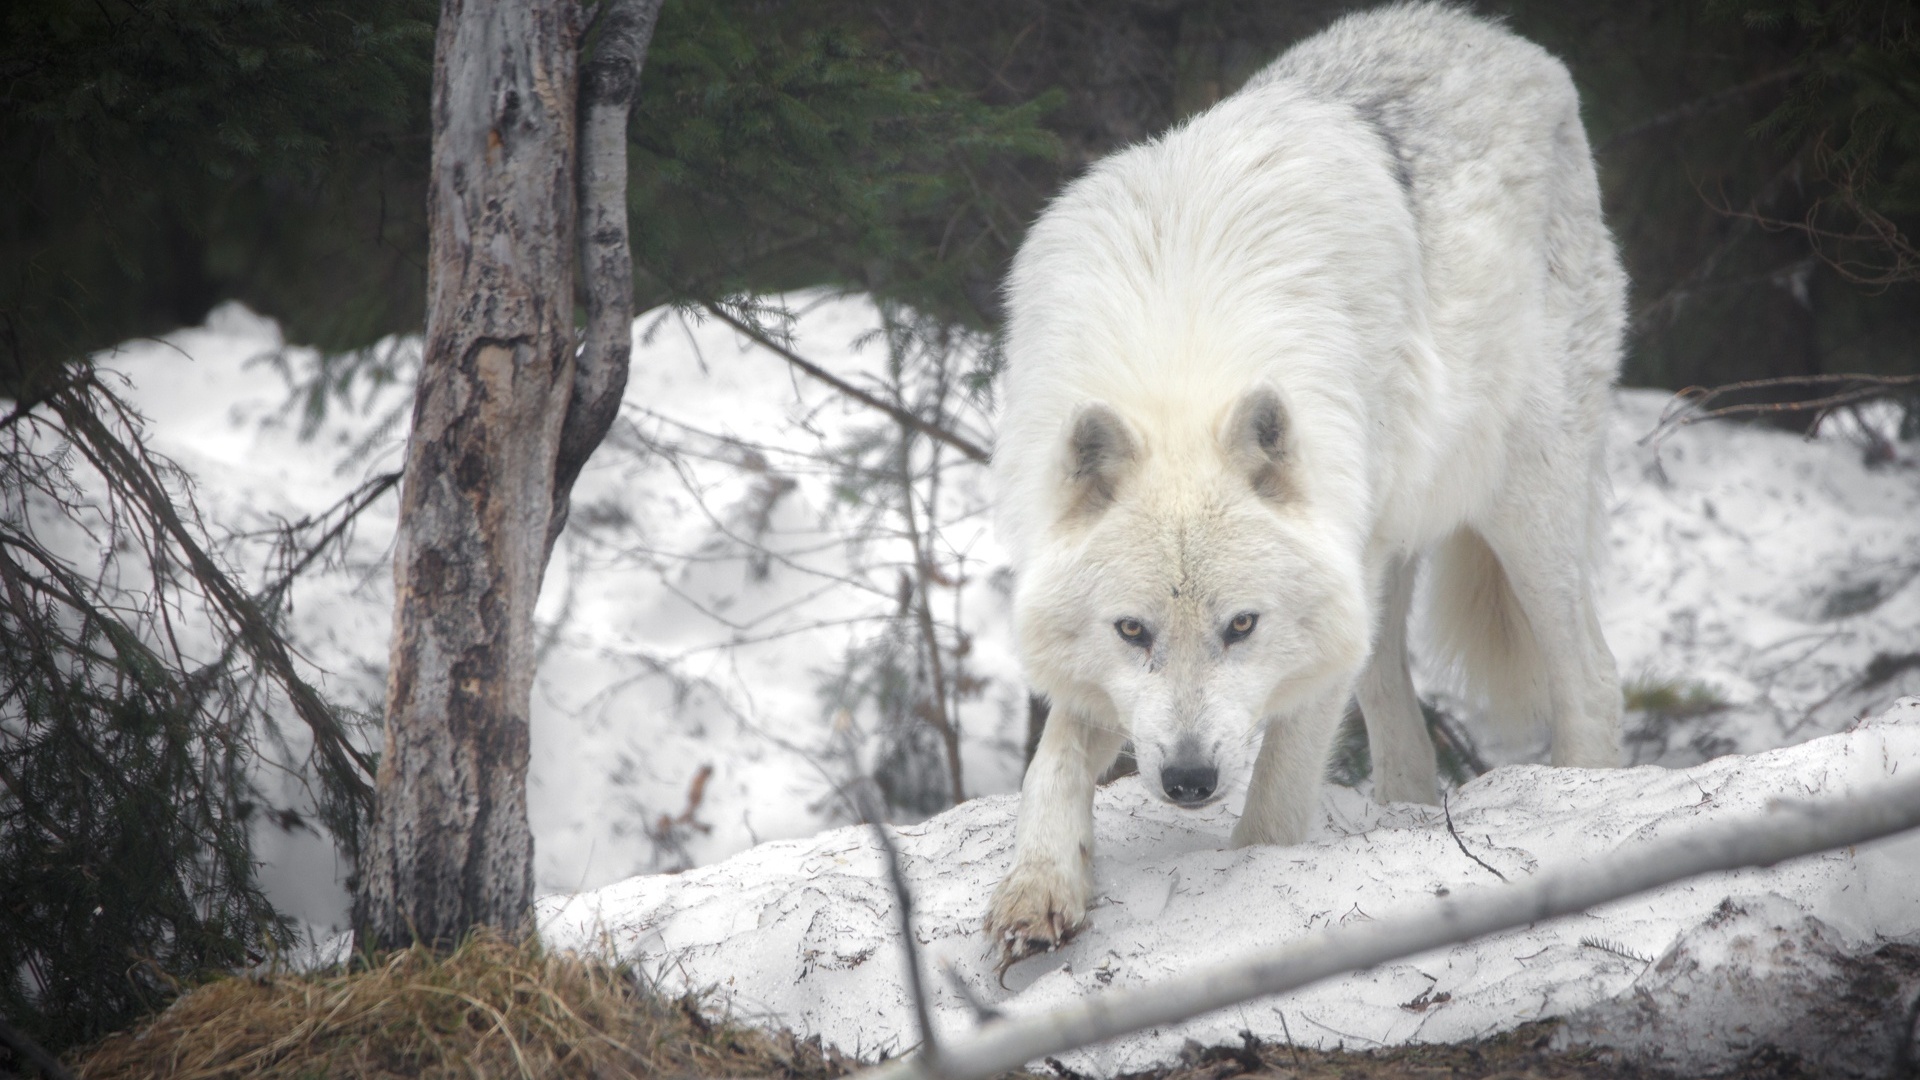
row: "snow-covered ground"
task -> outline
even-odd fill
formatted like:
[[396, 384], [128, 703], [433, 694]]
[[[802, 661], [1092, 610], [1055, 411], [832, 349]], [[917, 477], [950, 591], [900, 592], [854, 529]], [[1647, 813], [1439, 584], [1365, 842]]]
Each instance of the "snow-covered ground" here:
[[[1015, 795], [980, 798], [896, 834], [922, 949], [936, 1034], [948, 1040], [974, 1027], [965, 993], [1016, 1016], [1233, 962], [1324, 927], [1393, 919], [1449, 894], [1468, 904], [1474, 889], [1579, 865], [1712, 823], [1756, 818], [1780, 797], [1820, 801], [1862, 791], [1920, 766], [1920, 699], [1909, 699], [1880, 718], [1811, 743], [1752, 755], [1730, 755], [1687, 769], [1572, 770], [1522, 764], [1494, 770], [1453, 792], [1450, 807], [1458, 841], [1437, 807], [1376, 805], [1349, 789], [1329, 788], [1318, 833], [1300, 846], [1225, 850], [1233, 815], [1221, 807], [1186, 813], [1153, 798], [1137, 775], [1104, 787], [1095, 801], [1097, 898], [1086, 930], [1059, 951], [1016, 964], [1001, 988], [980, 925], [986, 897], [1011, 863]], [[1235, 1044], [1245, 1030], [1264, 1040], [1349, 1049], [1479, 1038], [1542, 1018], [1570, 1017], [1565, 1039], [1629, 1048], [1644, 1059], [1692, 1070], [1727, 1061], [1771, 1038], [1831, 1062], [1891, 1066], [1907, 1003], [1920, 988], [1920, 948], [1902, 963], [1875, 965], [1871, 954], [1887, 940], [1920, 936], [1920, 833], [1772, 867], [1696, 879], [1563, 919], [1467, 943], [1063, 1056], [1068, 1068], [1104, 1077], [1174, 1061], [1189, 1038], [1207, 1046]], [[767, 844], [719, 864], [675, 876], [653, 875], [542, 903], [543, 936], [552, 944], [607, 948], [655, 970], [669, 989], [713, 990], [726, 1008], [866, 1053], [897, 1052], [918, 1042], [891, 886], [872, 832], [850, 826], [807, 840]], [[1880, 975], [1881, 1009], [1810, 1011], [1809, 1001], [1832, 1006], [1866, 970]]]
[[[763, 841], [802, 839], [849, 820], [841, 791], [885, 751], [872, 701], [848, 690], [871, 680], [875, 645], [898, 623], [900, 570], [912, 565], [898, 522], [876, 507], [873, 472], [826, 466], [823, 450], [846, 458], [886, 423], [717, 324], [655, 313], [637, 321], [635, 363], [622, 422], [583, 476], [539, 612], [546, 637], [534, 698], [530, 804], [543, 892], [588, 891], [646, 871], [711, 865]], [[1633, 390], [1617, 394], [1609, 466], [1615, 493], [1602, 619], [1623, 673], [1659, 711], [1628, 715], [1635, 763], [1678, 767], [1815, 740], [1920, 689], [1920, 451], [1902, 443], [1894, 463], [1871, 468], [1844, 432], [1809, 441], [1775, 431], [1716, 424], [1681, 429], [1655, 452], [1635, 442], [1653, 428], [1667, 395]], [[281, 351], [297, 370], [307, 360], [266, 321], [229, 305], [200, 327], [122, 348], [108, 362], [131, 378], [157, 447], [193, 472], [210, 519], [241, 532], [322, 510], [370, 474], [399, 467], [407, 401], [402, 387], [369, 390], [302, 439], [283, 376], [258, 357]], [[951, 643], [964, 631], [963, 693], [956, 693], [967, 795], [991, 796], [1017, 789], [1027, 709], [1007, 626], [1007, 582], [988, 522], [984, 469], [954, 463], [932, 505], [941, 575], [936, 612]], [[294, 591], [291, 631], [335, 698], [378, 709], [386, 664], [392, 500], [365, 515], [343, 564], [305, 578]], [[1460, 793], [1473, 832], [1524, 864], [1581, 856], [1554, 838], [1613, 828], [1574, 810], [1605, 814], [1650, 783], [1646, 814], [1674, 814], [1694, 775], [1638, 772], [1579, 779], [1523, 769], [1497, 772]], [[1305, 890], [1279, 870], [1296, 855], [1215, 852], [1221, 823], [1167, 822], [1124, 781], [1102, 795], [1108, 831], [1120, 813], [1154, 838], [1131, 856], [1178, 870], [1174, 885], [1101, 881], [1156, 910], [1236, 876]], [[880, 386], [890, 359], [872, 306], [857, 298], [795, 297], [797, 350], [846, 378]], [[344, 922], [343, 870], [319, 837], [272, 832], [261, 849], [273, 898], [321, 929]], [[1340, 791], [1328, 805], [1343, 821], [1384, 823], [1372, 837], [1336, 827], [1321, 844], [1402, 849], [1424, 869], [1439, 852], [1419, 811], [1372, 812], [1360, 797]], [[950, 812], [919, 844], [991, 868], [1005, 839], [1006, 800], [981, 799]], [[1447, 1018], [1470, 1010], [1400, 1011], [1419, 991], [1389, 1003], [1404, 1021], [1352, 1030], [1355, 1039], [1471, 1032]], [[1714, 760], [1700, 784], [1739, 781], [1752, 798], [1794, 769]], [[1069, 976], [1044, 974], [1022, 992], [1037, 1003], [1095, 976], [1105, 953], [1086, 953]], [[1628, 944], [1643, 955], [1665, 948], [1679, 923], [1713, 907], [1704, 901], [1664, 919]], [[950, 899], [953, 927], [976, 923], [989, 870]], [[228, 556], [263, 577], [265, 541], [236, 536]], [[981, 403], [955, 395], [953, 423], [985, 440]], [[1373, 903], [1353, 898], [1326, 917], [1357, 917], [1415, 887], [1409, 877]], [[759, 848], [731, 874], [765, 861], [799, 867], [799, 847]], [[651, 897], [705, 880], [689, 875], [618, 886]], [[892, 963], [852, 965], [834, 947], [803, 963], [893, 973]], [[1308, 1010], [1292, 1032], [1317, 1022], [1359, 1024], [1347, 1014]], [[1116, 894], [1085, 943], [1100, 942], [1122, 901]], [[1404, 988], [1389, 980], [1368, 993], [1377, 1006]], [[1521, 746], [1487, 748], [1495, 762], [1526, 757]], [[820, 840], [866, 858], [856, 837]], [[1575, 947], [1578, 972], [1606, 966]], [[1286, 901], [1317, 913], [1319, 891]], [[883, 911], [884, 890], [860, 902]], [[795, 878], [792, 904], [811, 903]], [[1382, 879], [1408, 877], [1379, 863]]]

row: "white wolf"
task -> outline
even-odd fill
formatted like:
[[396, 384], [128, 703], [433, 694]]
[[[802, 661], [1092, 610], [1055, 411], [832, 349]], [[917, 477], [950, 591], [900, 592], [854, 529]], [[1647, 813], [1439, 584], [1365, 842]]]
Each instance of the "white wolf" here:
[[1606, 227], [1574, 87], [1563, 64], [1535, 45], [1446, 5], [1409, 4], [1352, 16], [1287, 52], [1239, 92], [1162, 137], [1101, 160], [1046, 208], [1020, 250], [1009, 279], [1008, 371], [995, 460], [1003, 534], [1017, 563], [1016, 618], [1024, 664], [1053, 710], [1023, 785], [1014, 866], [992, 898], [986, 926], [1008, 962], [1060, 943], [1082, 923], [1091, 885], [1092, 787], [1129, 737], [1144, 780], [1177, 805], [1201, 806], [1247, 784], [1235, 845], [1298, 842], [1308, 830], [1345, 702], [1356, 695], [1365, 717], [1380, 799], [1436, 802], [1436, 763], [1407, 667], [1406, 630], [1417, 565], [1427, 555], [1433, 644], [1495, 712], [1547, 716], [1556, 765], [1617, 765], [1620, 703], [1615, 666], [1596, 619], [1592, 581], [1604, 522], [1603, 429], [1623, 328], [1624, 277]]

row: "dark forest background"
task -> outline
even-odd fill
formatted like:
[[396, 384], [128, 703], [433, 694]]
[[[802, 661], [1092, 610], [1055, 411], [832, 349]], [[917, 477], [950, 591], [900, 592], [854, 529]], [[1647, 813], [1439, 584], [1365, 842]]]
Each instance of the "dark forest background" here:
[[[979, 328], [995, 323], [999, 274], [1043, 201], [1091, 160], [1206, 108], [1286, 46], [1360, 5], [1349, 0], [981, 0], [975, 3], [670, 0], [661, 19], [632, 124], [639, 305], [825, 283], [869, 290]], [[8, 7], [0, 71], [0, 393], [19, 399], [71, 357], [131, 337], [197, 323], [216, 302], [236, 298], [283, 321], [290, 340], [346, 351], [419, 326], [424, 285], [427, 104], [434, 6], [423, 1], [333, 0], [317, 3], [22, 0]], [[1565, 58], [1579, 83], [1612, 223], [1633, 279], [1634, 334], [1623, 382], [1661, 387], [1830, 371], [1912, 371], [1919, 316], [1905, 236], [1920, 190], [1920, 71], [1913, 4], [1888, 0], [1567, 3], [1487, 0], [1475, 5]]]
[[[421, 329], [426, 259], [425, 190], [435, 4], [422, 0], [13, 0], [0, 15], [0, 400], [0, 731], [0, 1012], [55, 1048], [94, 1037], [165, 1001], [198, 973], [269, 958], [289, 930], [256, 888], [246, 836], [261, 807], [248, 779], [254, 732], [288, 701], [316, 744], [326, 829], [352, 854], [366, 794], [346, 731], [359, 723], [301, 682], [275, 633], [285, 585], [246, 595], [209, 553], [187, 480], [144, 452], [138, 422], [85, 360], [90, 351], [199, 322], [216, 303], [235, 298], [282, 321], [288, 339], [329, 353], [306, 387], [311, 407], [388, 360], [374, 342]], [[1362, 4], [1341, 0], [733, 0], [666, 0], [631, 119], [631, 196], [638, 308], [822, 285], [866, 291], [939, 324], [991, 332], [999, 316], [998, 280], [1046, 198], [1091, 161], [1217, 102], [1282, 49]], [[1625, 384], [1667, 388], [1832, 372], [1919, 373], [1920, 7], [1910, 0], [1486, 1], [1473, 4], [1566, 59], [1581, 89], [1610, 219], [1634, 283]], [[69, 472], [76, 453], [110, 481], [118, 550], [146, 574], [134, 603], [97, 567], [79, 573], [33, 536], [34, 518], [83, 499]], [[153, 643], [182, 595], [211, 612], [226, 651], [209, 663]]]

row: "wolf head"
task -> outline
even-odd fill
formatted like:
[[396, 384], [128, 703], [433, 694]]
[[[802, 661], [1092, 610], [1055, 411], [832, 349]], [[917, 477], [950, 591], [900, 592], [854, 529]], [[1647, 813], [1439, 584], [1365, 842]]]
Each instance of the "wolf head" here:
[[1060, 518], [1021, 580], [1015, 609], [1030, 674], [1038, 688], [1091, 723], [1115, 725], [1131, 738], [1142, 776], [1169, 802], [1201, 806], [1225, 796], [1249, 774], [1268, 721], [1286, 723], [1287, 706], [1335, 688], [1364, 662], [1369, 639], [1359, 551], [1324, 526], [1304, 493], [1299, 447], [1279, 391], [1256, 384], [1220, 415], [1185, 422], [1158, 414], [1137, 425], [1103, 402], [1082, 405], [1065, 432], [1058, 473]]

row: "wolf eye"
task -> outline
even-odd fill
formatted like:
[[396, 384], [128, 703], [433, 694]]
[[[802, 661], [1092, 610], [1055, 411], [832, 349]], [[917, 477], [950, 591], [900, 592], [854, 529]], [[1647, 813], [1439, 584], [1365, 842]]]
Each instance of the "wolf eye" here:
[[1152, 636], [1140, 621], [1132, 618], [1122, 618], [1114, 623], [1116, 631], [1127, 643], [1145, 648], [1151, 645]]
[[1258, 619], [1258, 614], [1250, 612], [1244, 612], [1235, 616], [1231, 621], [1224, 635], [1227, 644], [1235, 643], [1248, 637], [1256, 626]]

